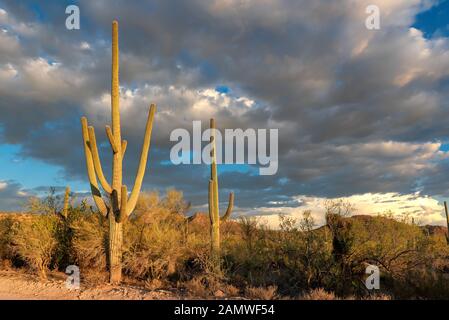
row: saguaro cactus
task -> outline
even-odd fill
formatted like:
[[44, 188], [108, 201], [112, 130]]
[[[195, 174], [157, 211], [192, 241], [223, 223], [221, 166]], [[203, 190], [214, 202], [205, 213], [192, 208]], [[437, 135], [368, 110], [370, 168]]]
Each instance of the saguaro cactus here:
[[446, 218], [447, 227], [446, 240], [449, 245], [449, 216], [447, 203], [448, 202], [444, 201], [444, 205]]
[[70, 191], [70, 187], [67, 186], [65, 190], [64, 200], [63, 204], [62, 215], [67, 218], [68, 216], [69, 205]]
[[[146, 125], [145, 133], [140, 160], [133, 189], [128, 199], [127, 186], [122, 184], [122, 161], [126, 151], [127, 141], [121, 138], [119, 103], [119, 59], [118, 36], [118, 22], [114, 21], [112, 25], [112, 80], [111, 89], [112, 129], [106, 125], [106, 133], [113, 152], [112, 177], [112, 184], [109, 184], [104, 175], [102, 168], [93, 127], [89, 126], [86, 117], [81, 118], [84, 146], [88, 176], [94, 201], [99, 211], [104, 215], [108, 217], [109, 225], [109, 235], [108, 260], [110, 275], [110, 283], [117, 283], [121, 281], [121, 268], [123, 233], [122, 227], [123, 223], [135, 208], [140, 191], [145, 171], [150, 144], [153, 121], [156, 108], [153, 104], [150, 107]], [[97, 176], [104, 191], [108, 196], [110, 200], [108, 206], [103, 199], [98, 187]]]
[[211, 153], [211, 178], [209, 181], [209, 214], [211, 226], [210, 225], [211, 245], [211, 251], [213, 259], [217, 262], [220, 256], [220, 221], [225, 221], [228, 219], [232, 212], [234, 201], [234, 193], [231, 192], [229, 196], [229, 200], [227, 209], [224, 215], [220, 218], [219, 209], [218, 180], [217, 175], [216, 155], [215, 148], [215, 120], [211, 118], [210, 122], [210, 126], [211, 132], [210, 137]]

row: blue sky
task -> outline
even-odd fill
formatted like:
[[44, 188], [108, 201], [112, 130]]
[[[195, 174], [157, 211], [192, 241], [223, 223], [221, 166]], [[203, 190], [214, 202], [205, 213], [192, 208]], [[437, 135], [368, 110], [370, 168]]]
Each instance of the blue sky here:
[[[81, 145], [79, 117], [84, 114], [95, 127], [99, 141], [105, 142], [104, 125], [109, 122], [110, 50], [110, 24], [113, 18], [120, 22], [122, 124], [124, 136], [130, 141], [125, 162], [125, 183], [132, 184], [138, 161], [148, 103], [155, 102], [158, 106], [148, 172], [143, 184], [146, 190], [174, 187], [181, 189], [196, 208], [203, 208], [206, 200], [209, 169], [206, 165], [174, 166], [169, 163], [170, 133], [174, 128], [191, 128], [191, 121], [215, 118], [219, 128], [279, 128], [279, 170], [275, 176], [258, 176], [256, 165], [221, 165], [219, 169], [221, 198], [231, 191], [236, 191], [236, 208], [242, 213], [261, 212], [265, 214], [282, 211], [296, 214], [316, 200], [343, 197], [363, 202], [368, 198], [381, 203], [396, 198], [419, 203], [423, 221], [442, 222], [438, 202], [449, 196], [449, 182], [441, 178], [449, 167], [449, 130], [445, 120], [449, 107], [449, 1], [434, 1], [408, 0], [381, 1], [381, 30], [375, 31], [365, 29], [365, 6], [377, 2], [361, 0], [355, 4], [349, 0], [312, 5], [310, 1], [269, 0], [260, 5], [255, 0], [242, 3], [220, 0], [208, 2], [192, 0], [189, 4], [177, 1], [142, 1], [129, 3], [125, 1], [0, 1], [0, 113], [0, 210], [19, 210], [25, 195], [41, 194], [48, 187], [70, 185], [73, 190], [80, 192], [88, 189]], [[65, 30], [65, 5], [76, 3], [81, 9], [81, 30]], [[101, 151], [106, 173], [111, 171], [107, 143]]]
[[431, 37], [435, 34], [445, 36], [449, 35], [449, 0], [441, 0], [440, 3], [425, 11], [420, 13], [416, 16], [416, 20], [413, 26], [421, 30], [427, 38]]

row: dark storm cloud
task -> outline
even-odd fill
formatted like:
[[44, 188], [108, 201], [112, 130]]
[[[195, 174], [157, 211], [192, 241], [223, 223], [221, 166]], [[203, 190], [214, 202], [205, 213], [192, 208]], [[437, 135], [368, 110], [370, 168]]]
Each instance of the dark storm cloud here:
[[[369, 192], [391, 192], [410, 193], [418, 190], [435, 195], [449, 195], [449, 184], [440, 179], [446, 167], [446, 155], [438, 150], [438, 141], [448, 141], [449, 130], [444, 116], [449, 108], [449, 46], [447, 38], [425, 40], [418, 30], [409, 29], [416, 14], [429, 6], [429, 0], [379, 1], [382, 17], [381, 31], [370, 31], [365, 28], [365, 7], [374, 1], [240, 1], [234, 0], [196, 1], [79, 1], [82, 18], [80, 31], [69, 31], [64, 28], [64, 3], [57, 1], [40, 2], [38, 13], [23, 1], [0, 2], [6, 11], [0, 15], [0, 24], [6, 31], [0, 34], [0, 101], [2, 141], [22, 145], [23, 155], [63, 166], [67, 178], [84, 179], [85, 174], [78, 117], [85, 114], [96, 128], [98, 140], [105, 142], [104, 125], [109, 122], [110, 46], [110, 23], [116, 17], [120, 22], [122, 109], [123, 133], [130, 145], [125, 158], [125, 182], [133, 183], [149, 102], [156, 102], [159, 106], [153, 134], [146, 188], [180, 187], [196, 205], [206, 202], [207, 166], [168, 166], [171, 130], [179, 127], [191, 129], [191, 120], [203, 120], [203, 129], [213, 115], [221, 128], [279, 128], [279, 172], [274, 176], [260, 176], [239, 172], [225, 172], [220, 179], [223, 202], [230, 190], [236, 191], [239, 207], [275, 206], [279, 203], [295, 206], [290, 197], [300, 194], [330, 197]], [[111, 172], [109, 149], [104, 145], [102, 156], [105, 172]], [[227, 85], [231, 90], [229, 94], [219, 94], [213, 90], [218, 85]]]

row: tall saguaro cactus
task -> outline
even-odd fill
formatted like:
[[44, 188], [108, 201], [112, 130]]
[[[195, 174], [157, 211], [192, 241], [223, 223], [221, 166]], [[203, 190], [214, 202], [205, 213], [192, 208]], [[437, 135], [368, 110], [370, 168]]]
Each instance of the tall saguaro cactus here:
[[[153, 121], [156, 108], [154, 104], [150, 106], [140, 160], [133, 189], [128, 198], [127, 186], [122, 184], [122, 161], [126, 151], [127, 141], [121, 138], [120, 118], [119, 107], [119, 59], [118, 36], [118, 22], [114, 21], [112, 25], [112, 78], [111, 89], [112, 129], [106, 125], [106, 133], [113, 152], [112, 177], [112, 184], [109, 184], [103, 172], [97, 146], [94, 128], [88, 125], [86, 117], [81, 118], [84, 146], [88, 176], [94, 201], [98, 209], [103, 215], [108, 217], [109, 225], [109, 235], [108, 260], [110, 275], [110, 283], [117, 283], [121, 281], [121, 268], [123, 233], [122, 227], [125, 220], [133, 211], [136, 205], [140, 191], [145, 171], [150, 144]], [[108, 205], [103, 199], [98, 186], [97, 177], [100, 182], [102, 188], [110, 200]]]
[[209, 214], [211, 225], [210, 229], [211, 239], [211, 249], [212, 257], [215, 262], [219, 262], [220, 252], [220, 221], [225, 221], [228, 219], [232, 212], [234, 201], [234, 193], [231, 192], [229, 196], [229, 200], [227, 209], [224, 215], [220, 218], [219, 210], [219, 206], [218, 183], [216, 159], [215, 142], [215, 120], [211, 118], [210, 122], [210, 126], [211, 132], [210, 136], [211, 154], [211, 178], [209, 181]]

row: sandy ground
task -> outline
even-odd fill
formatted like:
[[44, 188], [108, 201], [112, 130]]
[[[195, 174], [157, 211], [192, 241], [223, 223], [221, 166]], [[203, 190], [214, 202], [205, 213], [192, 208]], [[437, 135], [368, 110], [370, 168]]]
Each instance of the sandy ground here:
[[125, 285], [116, 286], [110, 285], [102, 285], [90, 288], [81, 286], [80, 290], [67, 290], [65, 281], [66, 275], [62, 273], [51, 273], [46, 281], [41, 281], [37, 276], [26, 273], [14, 271], [0, 271], [0, 300], [93, 300], [113, 300], [117, 299], [124, 300], [145, 300], [180, 299], [174, 293], [166, 290], [156, 290], [152, 291], [146, 290], [140, 287]]

